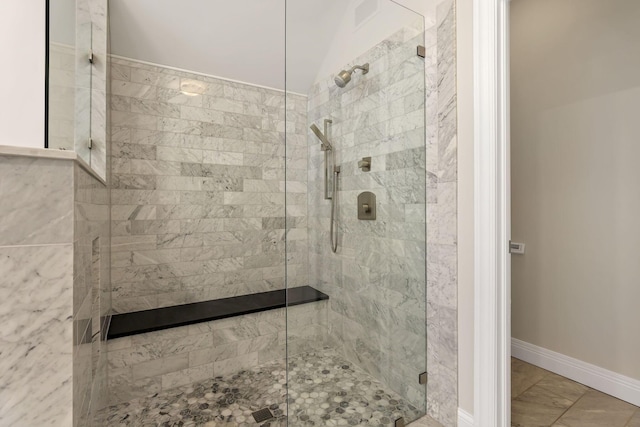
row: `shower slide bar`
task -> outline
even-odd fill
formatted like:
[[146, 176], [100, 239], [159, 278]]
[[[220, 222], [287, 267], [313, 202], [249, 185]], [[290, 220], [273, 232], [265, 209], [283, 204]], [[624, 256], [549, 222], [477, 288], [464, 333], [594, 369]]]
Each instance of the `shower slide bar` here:
[[[333, 148], [327, 136], [328, 132], [328, 124], [333, 122], [329, 119], [324, 119], [324, 134], [314, 123], [310, 127], [311, 129], [321, 142], [321, 149], [324, 153], [324, 196], [325, 200], [331, 200], [330, 236], [331, 251], [336, 254], [337, 248], [338, 232], [335, 224], [336, 216], [336, 211], [338, 181], [338, 177], [341, 171], [339, 166], [335, 166], [335, 153], [333, 152]], [[329, 166], [329, 151], [332, 155], [333, 175], [333, 187], [331, 196], [329, 196], [328, 184]]]

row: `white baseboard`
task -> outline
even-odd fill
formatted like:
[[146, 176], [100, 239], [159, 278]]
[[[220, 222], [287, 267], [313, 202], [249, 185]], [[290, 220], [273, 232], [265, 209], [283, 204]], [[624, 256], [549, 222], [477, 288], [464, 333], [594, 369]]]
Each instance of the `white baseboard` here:
[[467, 412], [460, 408], [458, 408], [458, 427], [474, 427], [474, 425], [473, 416]]
[[582, 361], [517, 339], [512, 338], [512, 356], [590, 387], [640, 407], [640, 381], [614, 372]]

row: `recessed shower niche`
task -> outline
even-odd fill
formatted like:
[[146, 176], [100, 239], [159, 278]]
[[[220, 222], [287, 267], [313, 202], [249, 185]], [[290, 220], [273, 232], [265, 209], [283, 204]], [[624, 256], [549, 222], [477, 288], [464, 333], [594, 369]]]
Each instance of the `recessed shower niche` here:
[[[287, 1], [111, 0], [109, 4], [110, 34], [111, 244], [112, 315], [108, 342], [108, 406], [98, 411], [97, 425], [161, 423], [259, 425], [385, 425], [411, 422], [427, 413], [427, 391], [419, 376], [427, 372], [426, 237], [427, 162], [425, 97], [435, 79], [425, 77], [425, 58], [418, 56], [416, 47], [435, 42], [435, 21], [392, 1], [367, 2], [372, 8], [361, 9], [363, 2], [336, 0]], [[358, 220], [359, 194], [376, 194], [366, 213], [375, 213], [375, 221]]]

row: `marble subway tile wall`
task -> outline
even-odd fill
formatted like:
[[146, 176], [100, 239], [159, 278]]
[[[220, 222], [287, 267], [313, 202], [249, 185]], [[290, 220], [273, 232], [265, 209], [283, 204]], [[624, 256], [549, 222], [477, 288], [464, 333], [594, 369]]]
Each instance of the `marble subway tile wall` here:
[[72, 351], [73, 333], [73, 215], [73, 161], [45, 158], [0, 156], [0, 249], [0, 269], [4, 277], [0, 283], [0, 320], [3, 326], [0, 333], [0, 370], [3, 374], [0, 390], [0, 425], [30, 426], [41, 425], [72, 426], [72, 391], [73, 373]]
[[[368, 75], [356, 73], [347, 87], [342, 90], [335, 85], [331, 76], [313, 86], [309, 96], [309, 122], [321, 125], [324, 118], [333, 119], [330, 135], [333, 141], [337, 164], [341, 166], [338, 197], [338, 253], [331, 253], [329, 242], [330, 202], [323, 200], [323, 158], [318, 140], [309, 131], [309, 247], [310, 284], [330, 295], [330, 343], [346, 357], [418, 407], [425, 408], [425, 388], [417, 383], [418, 375], [425, 370], [426, 327], [425, 322], [425, 222], [426, 184], [425, 157], [424, 62], [416, 54], [416, 46], [424, 43], [424, 33], [421, 22], [402, 29], [347, 65], [370, 63]], [[377, 219], [373, 221], [358, 220], [356, 197], [362, 191], [373, 191], [377, 197]], [[364, 172], [357, 167], [358, 161], [369, 155], [372, 159], [370, 172]]]
[[427, 410], [429, 415], [446, 426], [455, 426], [457, 422], [458, 401], [457, 396], [458, 371], [457, 360], [458, 345], [457, 334], [457, 124], [455, 1], [445, 1], [437, 7], [436, 43], [427, 51], [430, 56], [429, 64], [436, 64], [435, 90], [427, 93], [428, 117], [433, 117], [438, 126], [429, 140], [427, 156], [427, 169], [429, 180], [427, 203], [427, 269], [427, 319], [428, 335], [427, 362], [429, 377], [427, 392]]
[[[320, 350], [326, 342], [328, 315], [328, 306], [326, 300], [289, 308], [287, 313], [282, 309], [268, 311], [115, 339], [109, 341], [109, 404], [115, 404], [219, 376], [227, 376], [276, 360], [282, 361], [284, 370], [285, 357], [309, 351]], [[287, 329], [290, 339], [287, 353]], [[287, 328], [287, 316], [290, 322]]]
[[[299, 192], [287, 196], [292, 205], [300, 207], [306, 202], [306, 174], [299, 172], [306, 167], [306, 152], [300, 150], [287, 154], [291, 172], [298, 168], [298, 174], [285, 176], [285, 129], [290, 138], [305, 138], [306, 115], [290, 113], [295, 119], [285, 125], [285, 97], [283, 92], [114, 57], [111, 64], [112, 206], [112, 262], [113, 308], [120, 313], [284, 288], [285, 262], [285, 184]], [[296, 247], [289, 247], [289, 256], [295, 264], [290, 268], [289, 286], [306, 284], [306, 211], [292, 208], [287, 222], [290, 236], [296, 236]], [[286, 107], [291, 110], [306, 103], [305, 97], [290, 95]]]
[[91, 425], [95, 412], [107, 404], [107, 357], [105, 336], [111, 304], [110, 299], [110, 271], [109, 194], [108, 187], [76, 162], [74, 169], [74, 238], [73, 245], [74, 263], [73, 286], [73, 323], [74, 327], [73, 348], [74, 373], [73, 378], [74, 425], [81, 426]]

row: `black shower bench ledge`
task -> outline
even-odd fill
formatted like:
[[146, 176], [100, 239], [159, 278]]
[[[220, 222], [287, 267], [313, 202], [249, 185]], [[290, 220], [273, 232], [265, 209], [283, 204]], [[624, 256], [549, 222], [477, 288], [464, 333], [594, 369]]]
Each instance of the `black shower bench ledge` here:
[[233, 317], [315, 302], [329, 299], [329, 296], [310, 286], [292, 288], [251, 294], [207, 301], [160, 308], [112, 315], [107, 336], [110, 339], [119, 338], [144, 333]]

